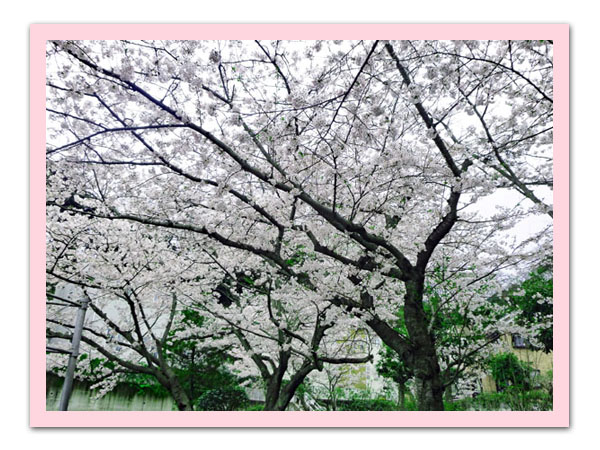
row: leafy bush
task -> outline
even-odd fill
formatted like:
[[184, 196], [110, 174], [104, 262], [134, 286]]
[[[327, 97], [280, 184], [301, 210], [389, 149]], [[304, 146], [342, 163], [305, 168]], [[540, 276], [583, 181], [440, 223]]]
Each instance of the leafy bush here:
[[354, 399], [345, 401], [343, 400], [338, 402], [338, 410], [343, 411], [393, 411], [398, 409], [397, 405], [395, 402], [383, 399]]
[[264, 411], [264, 404], [255, 404], [247, 406], [245, 410], [248, 411]]
[[208, 390], [197, 399], [196, 406], [196, 410], [207, 411], [232, 411], [244, 409], [248, 403], [248, 397], [243, 389], [235, 387], [226, 387]]
[[179, 382], [192, 402], [196, 404], [201, 395], [220, 388], [232, 389], [240, 385], [243, 380], [230, 371], [227, 364], [233, 361], [231, 357], [227, 352], [228, 348], [212, 347], [205, 342], [201, 347], [196, 339], [177, 338], [177, 332], [183, 330], [188, 326], [200, 329], [205, 325], [205, 317], [195, 310], [184, 309], [180, 313], [180, 326], [171, 331], [166, 345], [164, 357], [168, 360]]
[[417, 403], [415, 398], [411, 395], [408, 399], [406, 399], [403, 410], [408, 411], [418, 411]]
[[158, 397], [166, 397], [170, 395], [168, 391], [159, 383], [153, 375], [151, 375], [140, 373], [132, 373], [126, 375], [124, 384], [128, 385], [137, 390], [137, 394], [141, 395], [145, 395], [149, 394]]
[[489, 361], [489, 366], [496, 384], [498, 391], [503, 391], [510, 387], [521, 390], [526, 391], [531, 389], [531, 373], [533, 369], [530, 364], [521, 361], [512, 353], [503, 353], [492, 356]]
[[474, 398], [467, 398], [451, 402], [445, 403], [445, 411], [466, 411], [470, 410], [483, 411], [496, 411], [500, 410], [523, 411], [547, 411], [552, 410], [553, 401], [552, 396], [546, 392], [540, 391], [522, 391], [510, 386], [505, 392], [489, 393], [483, 393]]
[[510, 289], [506, 296], [511, 309], [518, 312], [516, 323], [519, 325], [529, 326], [535, 324], [539, 326], [538, 330], [535, 334], [536, 347], [549, 354], [553, 349], [553, 330], [552, 325], [553, 305], [552, 301], [553, 293], [552, 265], [548, 264], [538, 268], [530, 274], [528, 278], [520, 284]]

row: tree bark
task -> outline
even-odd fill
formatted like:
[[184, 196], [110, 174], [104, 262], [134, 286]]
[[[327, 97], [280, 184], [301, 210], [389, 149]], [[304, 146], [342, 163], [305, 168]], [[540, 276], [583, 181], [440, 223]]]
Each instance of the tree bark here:
[[413, 280], [406, 282], [406, 290], [404, 310], [404, 317], [407, 330], [413, 345], [412, 363], [417, 391], [417, 405], [419, 410], [429, 411], [444, 410], [443, 393], [444, 389], [441, 377], [441, 373], [436, 352], [434, 339], [428, 328], [428, 321], [423, 306], [423, 292], [424, 276], [416, 276]]
[[405, 410], [405, 396], [406, 386], [404, 382], [400, 382], [397, 384], [398, 390], [398, 400], [397, 404], [400, 410]]
[[179, 410], [182, 411], [193, 411], [193, 407], [192, 403], [187, 394], [177, 379], [171, 381], [171, 388], [170, 390]]
[[155, 376], [164, 388], [166, 388], [173, 398], [179, 411], [193, 411], [193, 405], [188, 395], [183, 388], [175, 374], [169, 369], [168, 369], [155, 373]]
[[279, 397], [280, 393], [280, 387], [281, 383], [273, 376], [268, 382], [265, 392], [265, 402], [264, 411], [276, 411], [281, 410], [278, 404]]

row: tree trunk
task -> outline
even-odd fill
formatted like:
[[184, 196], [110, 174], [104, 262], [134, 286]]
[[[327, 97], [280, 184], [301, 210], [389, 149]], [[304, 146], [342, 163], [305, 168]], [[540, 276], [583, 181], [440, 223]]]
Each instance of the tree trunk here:
[[174, 400], [175, 400], [177, 406], [180, 411], [193, 411], [193, 407], [192, 403], [187, 394], [176, 378], [174, 380], [170, 380], [171, 389], [170, 390]]
[[[439, 381], [439, 376], [437, 377], [427, 374], [424, 376], [415, 378], [415, 380], [417, 391], [417, 402], [418, 410], [425, 411], [444, 411], [443, 396], [443, 389], [441, 389]], [[427, 372], [431, 370], [431, 366], [426, 368]]]
[[417, 396], [417, 405], [419, 410], [430, 411], [443, 410], [443, 385], [441, 381], [441, 372], [438, 362], [433, 335], [428, 330], [428, 321], [423, 306], [423, 290], [424, 276], [417, 276], [413, 280], [406, 282], [406, 290], [404, 310], [405, 324], [413, 346], [412, 364], [415, 377]]
[[264, 411], [281, 411], [281, 403], [280, 399], [281, 391], [282, 376], [280, 376], [280, 370], [278, 370], [269, 378], [266, 384], [265, 395], [265, 402]]
[[283, 384], [283, 376], [288, 367], [290, 353], [280, 353], [280, 365], [275, 372], [267, 381], [267, 386], [265, 394], [265, 410], [278, 411], [285, 411], [293, 398], [298, 388], [309, 374], [315, 367], [312, 362], [305, 362], [291, 377], [287, 383]]
[[300, 385], [302, 384], [310, 372], [311, 372], [316, 368], [312, 361], [310, 362], [305, 361], [303, 365], [292, 375], [290, 379], [280, 390], [279, 399], [277, 405], [280, 411], [286, 410]]
[[285, 411], [293, 397], [293, 393], [289, 394], [285, 389], [281, 388], [281, 382], [277, 388], [274, 382], [271, 388], [267, 387], [266, 394], [264, 411]]
[[271, 395], [266, 398], [264, 410], [267, 411], [285, 411], [289, 404], [289, 400], [281, 398], [275, 394], [276, 395]]
[[266, 392], [265, 393], [265, 401], [264, 410], [267, 411], [277, 411], [276, 405], [277, 405], [278, 396], [278, 392], [276, 392], [267, 388]]
[[175, 402], [179, 411], [193, 411], [193, 405], [188, 395], [183, 388], [175, 374], [169, 369], [159, 371], [160, 369], [155, 371], [155, 376], [162, 386], [168, 390]]
[[400, 410], [405, 410], [405, 387], [406, 387], [404, 382], [400, 382], [397, 384], [398, 388], [398, 400], [397, 404]]

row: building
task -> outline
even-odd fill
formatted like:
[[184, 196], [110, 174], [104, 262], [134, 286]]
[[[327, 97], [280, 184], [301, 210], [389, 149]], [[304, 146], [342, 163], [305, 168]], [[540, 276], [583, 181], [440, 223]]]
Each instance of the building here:
[[[530, 345], [526, 339], [519, 335], [515, 334], [511, 335], [508, 334], [501, 337], [501, 340], [505, 343], [504, 347], [510, 352], [514, 354], [520, 361], [530, 364], [533, 369], [532, 377], [533, 381], [541, 375], [544, 375], [553, 369], [553, 352], [548, 353], [535, 349]], [[481, 381], [482, 392], [497, 392], [496, 384], [491, 374], [487, 374]]]

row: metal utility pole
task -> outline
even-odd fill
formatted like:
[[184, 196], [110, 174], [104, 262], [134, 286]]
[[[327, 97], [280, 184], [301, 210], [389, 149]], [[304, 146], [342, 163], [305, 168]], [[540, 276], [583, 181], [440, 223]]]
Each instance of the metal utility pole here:
[[86, 312], [90, 300], [86, 295], [81, 301], [79, 309], [77, 313], [75, 327], [72, 340], [72, 344], [67, 369], [59, 403], [58, 411], [65, 411], [68, 409], [68, 405], [72, 391], [74, 374], [75, 369], [79, 353], [79, 349]]

